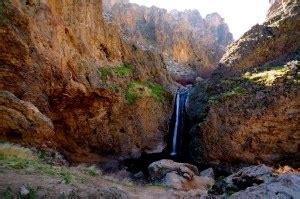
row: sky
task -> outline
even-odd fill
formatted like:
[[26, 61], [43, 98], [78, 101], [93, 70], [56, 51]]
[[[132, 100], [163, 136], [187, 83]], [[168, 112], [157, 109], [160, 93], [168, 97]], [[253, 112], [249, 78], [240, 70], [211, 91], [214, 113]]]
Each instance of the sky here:
[[264, 22], [268, 9], [270, 5], [268, 0], [130, 0], [131, 3], [136, 3], [141, 5], [150, 6], [154, 5], [158, 7], [167, 9], [168, 10], [176, 9], [180, 11], [187, 9], [198, 9], [203, 18], [208, 14], [214, 12], [218, 12], [224, 19], [225, 17], [225, 21], [229, 26], [230, 30], [233, 34], [235, 39], [237, 39], [245, 32], [251, 28], [255, 24]]

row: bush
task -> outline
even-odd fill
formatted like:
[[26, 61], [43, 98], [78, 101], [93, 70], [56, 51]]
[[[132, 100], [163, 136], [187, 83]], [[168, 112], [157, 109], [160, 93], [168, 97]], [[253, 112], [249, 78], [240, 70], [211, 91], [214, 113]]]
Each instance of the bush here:
[[121, 74], [119, 75], [124, 75], [132, 72], [132, 66], [130, 65], [122, 65], [120, 66], [107, 66], [104, 68], [100, 68], [99, 71], [101, 77], [106, 77], [112, 74], [112, 73]]
[[102, 77], [106, 77], [110, 75], [111, 73], [111, 72], [110, 68], [102, 68], [100, 69], [99, 70], [100, 76]]
[[123, 65], [125, 66], [120, 66], [112, 68], [112, 71], [118, 74], [121, 74], [122, 75], [130, 73], [132, 70], [130, 66]]
[[60, 172], [60, 174], [62, 177], [65, 183], [68, 184], [70, 183], [72, 179], [72, 175], [71, 172], [65, 169], [61, 169], [63, 170]]
[[93, 166], [89, 167], [88, 168], [84, 169], [85, 173], [91, 176], [96, 176], [101, 173], [99, 172], [101, 171], [99, 171]]
[[165, 96], [165, 92], [164, 88], [160, 85], [151, 81], [148, 80], [143, 82], [139, 82], [133, 81], [135, 82], [130, 82], [128, 86], [125, 94], [127, 101], [131, 104], [134, 102], [137, 97], [153, 97], [160, 101], [163, 101]]

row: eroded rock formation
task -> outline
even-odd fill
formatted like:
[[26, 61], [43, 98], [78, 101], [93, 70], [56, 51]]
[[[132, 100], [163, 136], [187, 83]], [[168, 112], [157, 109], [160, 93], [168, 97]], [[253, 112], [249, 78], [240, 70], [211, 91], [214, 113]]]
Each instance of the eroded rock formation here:
[[209, 80], [198, 83], [192, 91], [189, 100], [188, 110], [190, 118], [195, 125], [189, 133], [192, 137], [190, 155], [198, 162], [209, 162], [215, 164], [222, 162], [229, 162], [234, 163], [238, 162], [280, 164], [292, 164], [299, 167], [300, 125], [300, 90], [299, 86], [300, 74], [299, 52], [300, 46], [300, 18], [299, 1], [290, 0], [280, 4], [281, 8], [272, 6], [269, 12], [269, 20], [262, 25], [257, 25], [247, 32], [237, 41], [232, 44], [221, 60], [220, 64]]
[[[159, 85], [153, 83], [158, 83], [170, 89], [172, 85], [162, 56], [154, 52], [136, 47], [125, 42], [119, 33], [118, 27], [104, 22], [102, 14], [102, 0], [82, 1], [41, 1], [29, 0], [27, 1], [0, 1], [0, 9], [0, 52], [0, 90], [5, 91], [1, 95], [1, 108], [0, 135], [1, 139], [11, 139], [16, 142], [31, 144], [35, 143], [43, 146], [56, 147], [74, 161], [99, 161], [96, 157], [89, 154], [118, 155], [137, 157], [142, 151], [147, 152], [160, 151], [164, 147], [163, 138], [166, 131], [166, 122], [170, 102], [163, 91], [159, 93], [164, 100], [151, 96], [151, 88]], [[141, 84], [140, 89], [134, 93], [127, 93], [129, 85], [134, 81]], [[135, 101], [129, 104], [126, 93], [136, 97]], [[146, 85], [145, 80], [149, 80]]]
[[121, 29], [125, 38], [132, 43], [142, 48], [149, 49], [160, 52], [164, 55], [169, 71], [174, 79], [181, 83], [194, 82], [198, 75], [206, 76], [213, 70], [226, 50], [227, 45], [231, 43], [233, 39], [228, 27], [223, 18], [217, 13], [208, 14], [204, 19], [197, 10], [188, 10], [181, 12], [175, 10], [168, 12], [164, 9], [153, 7], [149, 8], [135, 4], [128, 3], [128, 1], [116, 1], [105, 0], [105, 4], [112, 5], [107, 7], [106, 11], [107, 17], [118, 25]]
[[188, 191], [193, 190], [197, 190], [198, 194], [203, 194], [203, 195], [207, 194], [208, 189], [214, 184], [214, 179], [210, 177], [204, 176], [199, 176], [199, 172], [196, 166], [185, 163], [178, 163], [171, 160], [164, 159], [159, 161], [151, 163], [148, 168], [151, 181], [155, 183], [159, 183], [171, 188], [178, 190]]

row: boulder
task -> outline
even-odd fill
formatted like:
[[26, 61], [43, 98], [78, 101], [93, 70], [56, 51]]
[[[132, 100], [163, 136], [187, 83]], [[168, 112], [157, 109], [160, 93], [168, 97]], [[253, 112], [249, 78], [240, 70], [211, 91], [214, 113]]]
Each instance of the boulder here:
[[153, 163], [149, 165], [148, 169], [151, 181], [155, 183], [160, 183], [168, 187], [173, 189], [187, 191], [192, 190], [196, 190], [204, 194], [207, 193], [208, 189], [214, 184], [214, 179], [209, 177], [203, 176], [198, 176], [199, 173], [197, 168], [193, 165], [185, 163], [179, 163], [169, 160], [164, 159]]
[[245, 182], [248, 180], [253, 179], [266, 181], [271, 176], [272, 172], [272, 168], [268, 167], [264, 165], [260, 165], [258, 166], [252, 166], [243, 168], [236, 173], [233, 174], [225, 178], [225, 182], [229, 184], [235, 183], [238, 182]]
[[286, 173], [284, 174], [280, 174], [269, 182], [266, 182], [257, 186], [250, 187], [243, 191], [238, 192], [232, 195], [230, 198], [236, 199], [243, 198], [300, 198], [300, 175], [298, 174]]
[[237, 172], [227, 177], [223, 180], [218, 182], [212, 189], [211, 194], [221, 195], [225, 197], [230, 196], [230, 198], [299, 198], [300, 194], [300, 175], [292, 170], [288, 170], [287, 173], [279, 173], [282, 171], [273, 171], [273, 169], [264, 165], [259, 165], [242, 168]]
[[200, 172], [200, 176], [207, 177], [214, 179], [214, 172], [212, 168], [209, 168]]

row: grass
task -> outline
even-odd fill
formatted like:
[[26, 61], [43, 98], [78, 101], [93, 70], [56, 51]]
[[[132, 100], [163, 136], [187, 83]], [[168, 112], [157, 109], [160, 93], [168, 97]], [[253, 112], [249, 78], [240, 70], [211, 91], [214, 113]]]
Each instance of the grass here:
[[68, 197], [63, 193], [57, 198], [60, 199], [67, 199]]
[[10, 187], [7, 187], [6, 189], [1, 195], [3, 199], [11, 199], [15, 198], [20, 199], [36, 199], [38, 198], [37, 193], [38, 192], [34, 189], [30, 187], [27, 187], [29, 192], [26, 196], [22, 195], [19, 192], [17, 193], [15, 195]]
[[117, 66], [119, 67], [112, 68], [112, 71], [118, 74], [121, 74], [122, 75], [130, 73], [132, 70], [130, 66]]
[[240, 96], [247, 95], [248, 93], [248, 91], [244, 88], [240, 86], [237, 86], [232, 89], [223, 93], [224, 98], [225, 97], [236, 96]]
[[61, 176], [63, 180], [66, 184], [69, 184], [71, 181], [73, 177], [72, 173], [68, 170], [66, 169], [62, 169], [60, 173]]
[[111, 74], [111, 70], [108, 68], [100, 68], [99, 71], [100, 76], [102, 77], [106, 77], [110, 75]]
[[100, 172], [93, 166], [89, 167], [84, 169], [85, 173], [91, 176], [96, 176], [102, 173]]
[[[7, 170], [9, 172], [14, 172], [19, 173], [25, 177], [25, 175], [36, 175], [49, 176], [49, 178], [57, 178], [61, 179], [59, 183], [72, 184], [72, 186], [76, 186], [81, 183], [85, 184], [94, 182], [95, 181], [106, 182], [109, 186], [114, 185], [120, 185], [130, 187], [132, 187], [136, 185], [128, 178], [120, 176], [117, 174], [102, 175], [102, 171], [96, 168], [98, 167], [92, 166], [88, 167], [84, 166], [73, 167], [57, 166], [50, 165], [46, 163], [42, 159], [44, 152], [38, 153], [35, 154], [28, 149], [17, 145], [6, 143], [0, 143], [0, 147], [1, 149], [5, 148], [6, 149], [1, 151], [0, 159], [1, 171]], [[8, 185], [7, 188], [0, 194], [0, 198], [23, 198], [19, 194], [18, 190], [12, 190]], [[26, 198], [34, 199], [39, 197], [38, 189], [34, 189], [29, 186], [27, 188], [29, 192]], [[58, 198], [67, 198], [66, 194], [61, 194]], [[15, 151], [12, 153], [7, 153], [7, 148], [14, 149], [8, 151]], [[42, 156], [41, 158], [38, 157]]]
[[118, 66], [108, 66], [104, 68], [100, 68], [99, 71], [99, 73], [101, 77], [105, 77], [109, 76], [113, 73], [117, 74], [122, 75], [128, 74], [132, 72], [132, 66], [130, 65], [122, 65]]
[[263, 67], [260, 71], [254, 72], [248, 72], [241, 76], [244, 78], [253, 82], [265, 85], [266, 86], [272, 86], [275, 81], [277, 78], [285, 76], [289, 71], [290, 70], [288, 67], [282, 66], [278, 66], [274, 67]]
[[249, 94], [248, 90], [244, 88], [240, 85], [232, 84], [234, 85], [229, 86], [229, 88], [223, 92], [215, 95], [210, 96], [208, 101], [212, 103], [216, 102], [223, 98], [228, 97], [240, 96], [244, 96], [248, 94]]
[[10, 199], [14, 198], [14, 195], [12, 189], [9, 187], [5, 188], [7, 189], [2, 193], [2, 198], [5, 199]]
[[147, 80], [148, 81], [138, 82], [136, 81], [130, 82], [125, 93], [126, 98], [129, 103], [131, 104], [139, 97], [153, 97], [158, 100], [161, 101], [163, 101], [164, 100], [165, 92], [164, 88], [160, 85], [151, 81]]
[[[61, 166], [55, 166], [45, 163], [39, 158], [40, 154], [38, 152], [35, 157], [30, 149], [26, 148], [16, 145], [8, 143], [0, 143], [0, 160], [0, 164], [2, 169], [8, 169], [21, 170], [28, 174], [33, 174], [38, 175], [38, 174], [58, 177], [66, 184], [68, 184], [84, 178], [88, 179], [91, 177], [98, 177], [103, 179], [108, 180], [114, 183], [130, 186], [134, 184], [128, 179], [121, 180], [115, 176], [111, 175], [107, 176], [102, 175], [102, 171], [93, 166], [81, 168], [73, 168]], [[9, 194], [9, 191], [6, 192]]]
[[19, 158], [28, 159], [32, 160], [36, 158], [33, 154], [32, 151], [26, 148], [18, 146], [13, 144], [7, 143], [1, 143], [0, 146], [0, 156], [13, 156]]

